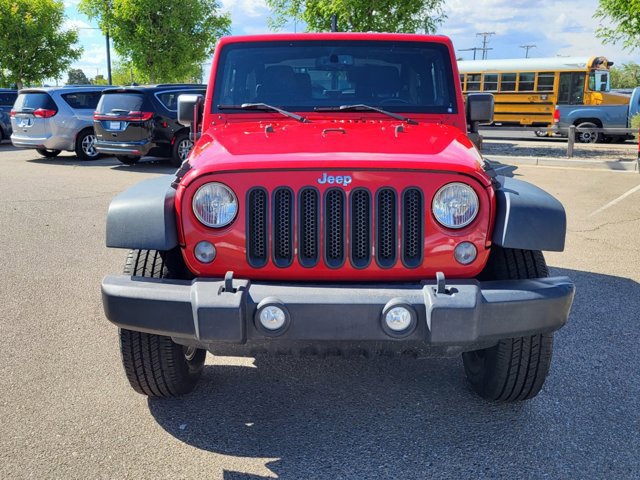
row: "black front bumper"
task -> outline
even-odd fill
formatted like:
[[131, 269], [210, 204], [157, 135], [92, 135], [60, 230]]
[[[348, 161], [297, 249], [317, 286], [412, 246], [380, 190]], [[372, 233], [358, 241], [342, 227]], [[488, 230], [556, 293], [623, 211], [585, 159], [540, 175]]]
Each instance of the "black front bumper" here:
[[[502, 339], [555, 331], [566, 323], [574, 295], [574, 285], [566, 276], [526, 280], [479, 282], [473, 280], [453, 281], [446, 286], [447, 293], [437, 293], [435, 282], [418, 285], [321, 285], [253, 283], [246, 280], [234, 280], [232, 289], [223, 280], [196, 279], [191, 282], [123, 276], [107, 276], [102, 283], [103, 304], [107, 318], [116, 325], [125, 329], [169, 336], [186, 343], [190, 341], [203, 345], [220, 343], [243, 344], [273, 339], [291, 341], [418, 341], [426, 344], [463, 346], [496, 341]], [[408, 306], [415, 316], [415, 326], [403, 335], [391, 335], [383, 323], [383, 313], [393, 305]], [[268, 333], [258, 325], [256, 318], [261, 307], [279, 304], [288, 314], [288, 325], [276, 334]]]

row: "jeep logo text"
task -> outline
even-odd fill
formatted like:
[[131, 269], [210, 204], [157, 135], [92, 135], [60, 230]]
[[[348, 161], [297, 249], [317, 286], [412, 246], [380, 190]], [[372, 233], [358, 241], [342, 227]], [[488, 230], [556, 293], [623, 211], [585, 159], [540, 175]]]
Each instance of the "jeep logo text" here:
[[345, 187], [349, 185], [352, 181], [352, 177], [348, 175], [340, 176], [335, 176], [329, 175], [325, 172], [323, 172], [322, 177], [317, 179], [318, 184], [337, 184], [341, 185]]

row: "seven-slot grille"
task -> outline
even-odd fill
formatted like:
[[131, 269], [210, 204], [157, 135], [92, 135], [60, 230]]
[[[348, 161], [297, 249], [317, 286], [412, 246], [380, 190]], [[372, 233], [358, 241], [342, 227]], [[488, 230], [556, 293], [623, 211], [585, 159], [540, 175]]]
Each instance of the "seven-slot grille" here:
[[265, 266], [270, 256], [275, 266], [284, 268], [292, 265], [296, 259], [302, 267], [312, 267], [321, 262], [330, 268], [339, 268], [348, 261], [354, 268], [365, 268], [373, 261], [382, 268], [392, 268], [399, 260], [406, 268], [418, 268], [423, 259], [424, 217], [424, 198], [421, 189], [410, 187], [399, 193], [391, 188], [382, 188], [375, 192], [360, 187], [349, 192], [337, 188], [330, 188], [322, 194], [315, 187], [304, 187], [295, 193], [290, 187], [278, 187], [269, 193], [263, 188], [253, 188], [247, 194], [247, 258], [250, 265], [257, 268]]

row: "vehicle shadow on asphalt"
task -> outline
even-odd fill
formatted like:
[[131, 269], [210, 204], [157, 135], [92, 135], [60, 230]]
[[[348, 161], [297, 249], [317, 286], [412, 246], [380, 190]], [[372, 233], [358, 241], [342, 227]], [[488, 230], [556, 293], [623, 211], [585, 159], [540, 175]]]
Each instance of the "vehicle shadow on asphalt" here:
[[[263, 459], [267, 468], [280, 478], [494, 478], [526, 472], [528, 478], [567, 478], [569, 465], [572, 478], [606, 477], [617, 472], [625, 479], [638, 460], [630, 443], [637, 435], [640, 358], [637, 354], [640, 284], [630, 279], [554, 268], [552, 275], [567, 275], [576, 283], [577, 293], [569, 324], [557, 333], [552, 371], [540, 395], [531, 401], [513, 404], [488, 403], [475, 395], [466, 381], [460, 359], [360, 358], [347, 360], [339, 358], [257, 357], [254, 369], [246, 366], [207, 366], [198, 388], [191, 394], [178, 399], [148, 399], [149, 410], [159, 425], [175, 438], [200, 449], [226, 455]], [[225, 470], [225, 480], [272, 478], [233, 470]]]
[[112, 157], [102, 157], [95, 160], [89, 160], [83, 161], [72, 155], [73, 156], [61, 156], [54, 158], [45, 158], [39, 157], [26, 161], [29, 163], [50, 165], [82, 167], [112, 167], [113, 170], [129, 172], [152, 173], [161, 173], [172, 174], [176, 172], [176, 168], [169, 163], [168, 159], [151, 157], [145, 158], [133, 165], [126, 165]]

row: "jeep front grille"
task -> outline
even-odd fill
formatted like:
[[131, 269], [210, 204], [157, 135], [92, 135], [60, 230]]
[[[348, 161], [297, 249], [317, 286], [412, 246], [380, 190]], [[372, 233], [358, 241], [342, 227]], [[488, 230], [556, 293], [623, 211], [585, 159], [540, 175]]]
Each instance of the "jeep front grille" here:
[[247, 217], [247, 230], [252, 233], [247, 238], [247, 255], [250, 264], [255, 267], [261, 267], [267, 264], [268, 256], [268, 228], [267, 224], [268, 218], [268, 209], [267, 192], [263, 189], [254, 189], [249, 192], [247, 205], [249, 205]]
[[400, 260], [406, 268], [418, 268], [423, 260], [424, 218], [424, 199], [422, 191], [417, 188], [409, 188], [400, 193], [391, 188], [383, 188], [374, 193], [362, 187], [348, 192], [339, 188], [332, 188], [321, 194], [315, 187], [303, 187], [297, 193], [285, 186], [274, 189], [270, 194], [262, 188], [253, 188], [247, 194], [247, 226], [246, 245], [248, 262], [253, 267], [259, 268], [265, 266], [270, 254], [274, 265], [282, 268], [289, 267], [296, 261], [303, 267], [312, 267], [322, 262], [329, 268], [339, 268], [347, 261], [356, 269], [366, 268], [373, 260], [382, 268], [391, 268]]

